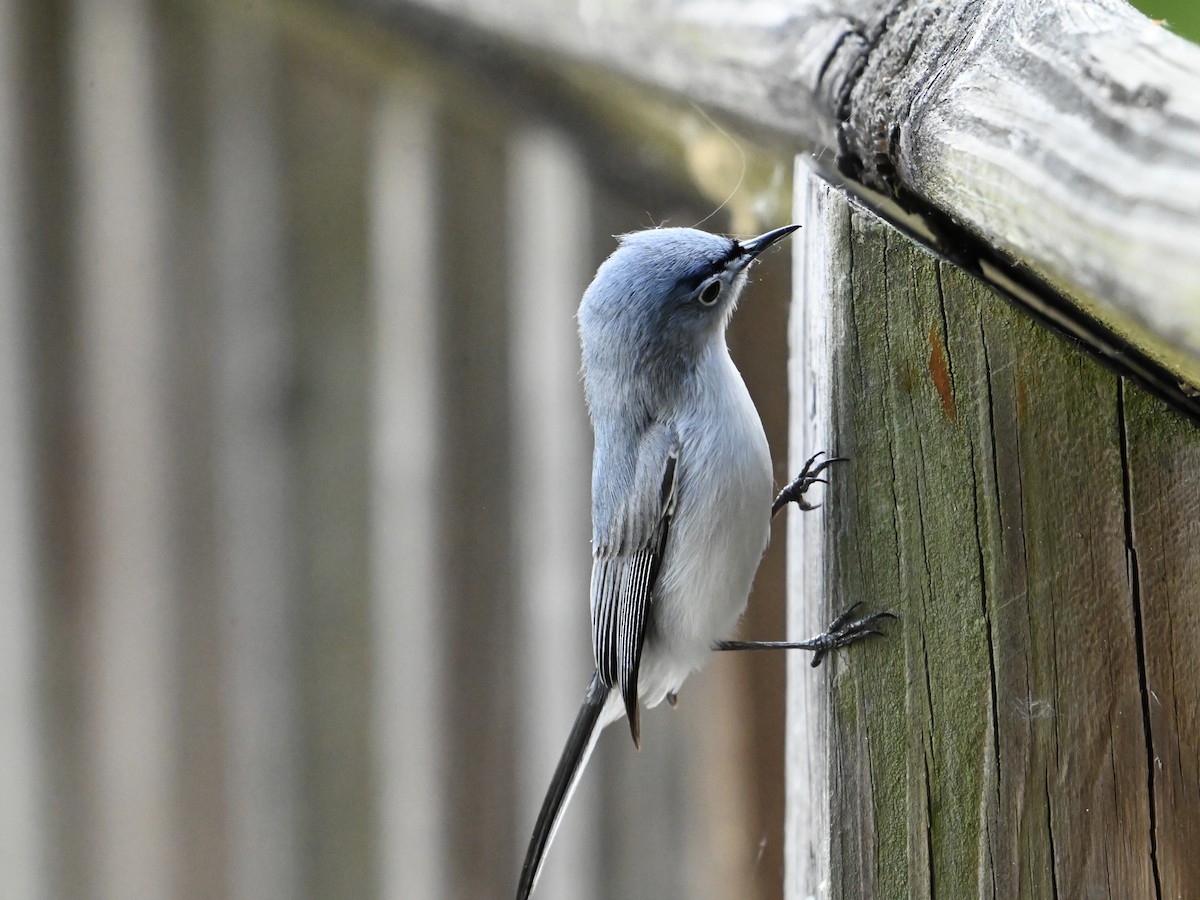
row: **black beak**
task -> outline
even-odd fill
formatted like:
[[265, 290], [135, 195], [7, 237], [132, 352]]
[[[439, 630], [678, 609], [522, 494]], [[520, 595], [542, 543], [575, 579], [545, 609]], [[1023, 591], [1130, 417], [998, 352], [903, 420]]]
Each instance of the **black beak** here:
[[737, 253], [736, 259], [738, 272], [747, 267], [762, 252], [775, 243], [798, 229], [800, 225], [792, 224], [768, 232], [750, 240], [736, 243]]

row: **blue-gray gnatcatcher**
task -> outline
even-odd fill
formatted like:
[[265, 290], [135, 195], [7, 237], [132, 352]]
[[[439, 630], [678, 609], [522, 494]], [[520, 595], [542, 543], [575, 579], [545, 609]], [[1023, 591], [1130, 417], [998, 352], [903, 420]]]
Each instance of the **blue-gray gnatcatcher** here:
[[625, 714], [638, 744], [640, 702], [651, 708], [666, 698], [672, 703], [687, 676], [700, 668], [714, 649], [802, 648], [816, 651], [814, 666], [828, 651], [877, 632], [871, 627], [887, 613], [856, 620], [847, 611], [822, 636], [803, 642], [744, 642], [727, 640], [735, 630], [768, 539], [771, 516], [790, 501], [810, 510], [803, 493], [836, 458], [810, 459], [799, 477], [772, 501], [772, 472], [768, 446], [760, 418], [726, 348], [725, 332], [752, 263], [767, 248], [798, 228], [792, 224], [744, 242], [687, 228], [661, 228], [625, 235], [585, 292], [578, 312], [584, 386], [595, 437], [592, 482], [593, 562], [590, 615], [596, 668], [538, 817], [519, 881], [518, 900], [529, 897], [566, 805], [602, 729]]

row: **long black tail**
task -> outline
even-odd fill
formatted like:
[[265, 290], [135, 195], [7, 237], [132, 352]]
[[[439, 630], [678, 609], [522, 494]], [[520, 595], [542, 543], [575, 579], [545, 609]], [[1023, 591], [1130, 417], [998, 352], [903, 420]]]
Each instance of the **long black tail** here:
[[555, 771], [548, 791], [538, 816], [524, 862], [517, 891], [517, 900], [527, 900], [535, 887], [547, 852], [559, 825], [561, 818], [595, 745], [600, 730], [598, 726], [610, 689], [602, 683], [598, 673], [593, 676]]

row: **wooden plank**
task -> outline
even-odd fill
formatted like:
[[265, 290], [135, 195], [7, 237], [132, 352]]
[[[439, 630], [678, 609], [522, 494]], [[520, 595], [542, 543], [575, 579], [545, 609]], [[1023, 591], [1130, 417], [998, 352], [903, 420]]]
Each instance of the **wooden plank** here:
[[104, 4], [75, 2], [69, 44], [79, 192], [76, 222], [83, 452], [83, 548], [87, 561], [78, 624], [84, 636], [83, 714], [86, 718], [84, 777], [87, 800], [89, 882], [96, 898], [143, 900], [178, 895], [178, 821], [173, 790], [176, 756], [174, 652], [177, 548], [172, 540], [168, 411], [169, 383], [164, 301], [164, 160], [153, 111], [156, 82], [152, 22], [146, 2], [118, 0]]
[[[88, 671], [79, 602], [88, 567], [83, 550], [85, 537], [79, 513], [84, 469], [78, 357], [65, 356], [62, 348], [79, 346], [74, 274], [61, 261], [74, 258], [75, 194], [61, 174], [76, 165], [71, 72], [67, 64], [69, 0], [36, 4], [40, 15], [28, 15], [31, 4], [21, 4], [26, 13], [20, 41], [38, 75], [25, 80], [25, 96], [31, 110], [40, 111], [24, 121], [28, 175], [23, 183], [31, 202], [25, 233], [31, 263], [23, 272], [37, 301], [37, 314], [30, 317], [34, 374], [32, 381], [38, 471], [33, 486], [39, 502], [39, 576], [45, 601], [40, 607], [46, 638], [42, 645], [43, 723], [46, 735], [42, 759], [46, 772], [46, 853], [48, 892], [51, 897], [80, 897], [93, 885], [87, 841], [90, 796], [85, 778], [89, 724], [81, 714], [83, 693]], [[37, 65], [37, 60], [60, 59], [59, 66]]]
[[610, 0], [578, 6], [539, 0], [500, 4], [484, 0], [358, 0], [351, 4], [390, 17], [406, 13], [443, 42], [463, 41], [461, 25], [474, 26], [473, 38], [535, 50], [540, 58], [585, 63], [710, 106], [818, 154], [832, 148], [841, 170], [864, 185], [900, 196], [909, 206], [941, 211], [947, 246], [956, 246], [955, 233], [976, 237], [1028, 265], [1036, 275], [1196, 386], [1200, 379], [1200, 203], [1200, 50], [1116, 0], [1011, 0], [983, 5], [965, 0], [938, 4], [908, 0], [770, 0], [745, 6], [682, 0], [645, 7]]
[[[789, 393], [792, 405], [789, 436], [789, 468], [798, 472], [808, 457], [819, 450], [839, 454], [832, 430], [830, 406], [834, 315], [844, 301], [831, 302], [852, 262], [844, 236], [848, 230], [848, 206], [830, 203], [827, 187], [804, 161], [798, 159], [794, 177], [795, 221], [803, 226], [793, 243], [793, 304], [790, 324]], [[783, 894], [792, 900], [821, 895], [828, 885], [830, 809], [828, 785], [828, 686], [822, 672], [813, 672], [808, 654], [789, 652], [787, 662], [787, 695], [785, 853], [787, 863]], [[788, 640], [801, 640], [825, 630], [831, 607], [825, 597], [829, 582], [825, 513], [787, 514]]]
[[443, 670], [446, 708], [454, 712], [446, 719], [445, 789], [448, 853], [453, 862], [451, 896], [475, 896], [512, 884], [527, 837], [513, 828], [516, 807], [516, 710], [521, 702], [514, 645], [517, 623], [515, 585], [518, 538], [512, 531], [515, 486], [509, 385], [511, 376], [510, 309], [504, 301], [512, 264], [508, 241], [507, 128], [502, 109], [474, 104], [443, 109], [439, 118], [437, 150], [445, 174], [439, 180], [438, 258], [439, 310], [436, 350], [443, 393], [440, 470], [443, 479], [440, 577], [451, 600], [443, 610], [445, 633], [454, 637], [446, 646]]
[[1153, 838], [1157, 861], [1157, 886], [1162, 897], [1185, 897], [1200, 883], [1200, 860], [1194, 850], [1200, 845], [1200, 817], [1197, 813], [1197, 787], [1200, 783], [1200, 765], [1196, 737], [1200, 730], [1200, 698], [1197, 654], [1200, 619], [1200, 449], [1194, 428], [1165, 416], [1156, 402], [1130, 389], [1123, 395], [1126, 487], [1126, 535], [1135, 608], [1141, 615], [1139, 650], [1144, 683], [1142, 712], [1148, 758], [1144, 773], [1150, 783]]
[[[509, 363], [512, 373], [514, 500], [518, 627], [514, 647], [520, 660], [517, 750], [518, 812], [513, 826], [520, 837], [530, 832], [593, 667], [588, 632], [591, 440], [580, 379], [575, 309], [591, 274], [590, 188], [582, 160], [563, 135], [532, 124], [519, 130], [509, 139], [508, 240], [513, 259], [507, 292], [512, 318], [509, 340]], [[537, 888], [547, 896], [572, 896], [584, 900], [599, 895], [602, 863], [597, 840], [600, 804], [595, 771], [579, 785]]]
[[288, 282], [296, 383], [288, 410], [296, 465], [292, 508], [297, 540], [293, 613], [296, 617], [295, 684], [302, 713], [300, 744], [300, 885], [309, 897], [355, 897], [369, 895], [376, 884], [378, 846], [375, 841], [374, 724], [370, 691], [373, 647], [370, 566], [371, 329], [367, 178], [374, 96], [370, 85], [328, 65], [322, 57], [284, 46], [282, 71], [283, 187], [287, 201]]
[[[295, 367], [285, 265], [285, 220], [278, 110], [280, 55], [274, 38], [250, 16], [222, 11], [207, 17], [204, 56], [210, 151], [205, 158], [207, 195], [210, 203], [212, 354], [212, 491], [216, 633], [220, 667], [212, 676], [221, 706], [221, 799], [224, 812], [223, 881], [226, 895], [237, 900], [276, 900], [302, 896], [300, 707], [296, 679], [296, 532], [294, 526], [294, 435], [288, 414]], [[204, 885], [204, 873], [196, 873], [192, 891]]]
[[0, 706], [0, 895], [45, 900], [51, 896], [47, 865], [49, 841], [45, 788], [46, 779], [44, 710], [41, 706], [45, 595], [38, 571], [38, 525], [36, 495], [35, 405], [32, 398], [34, 350], [32, 316], [34, 307], [30, 273], [33, 242], [26, 236], [23, 221], [32, 209], [24, 125], [34, 110], [23, 91], [33, 58], [27, 49], [27, 14], [16, 0], [0, 0], [0, 536]]
[[[804, 346], [829, 353], [828, 392], [812, 393], [814, 381], [794, 383], [797, 417], [827, 407], [834, 450], [853, 459], [832, 480], [821, 528], [824, 581], [793, 600], [795, 616], [825, 615], [856, 600], [900, 614], [889, 638], [837, 655], [828, 670], [829, 714], [802, 717], [804, 693], [794, 693], [795, 721], [815, 721], [815, 730], [794, 737], [792, 777], [794, 847], [816, 861], [798, 869], [788, 896], [1041, 896], [1060, 890], [1154, 897], [1169, 867], [1179, 885], [1194, 877], [1194, 860], [1161, 837], [1163, 815], [1175, 824], [1200, 818], [1192, 762], [1200, 753], [1194, 698], [1200, 689], [1196, 668], [1172, 647], [1197, 646], [1198, 580], [1188, 578], [1197, 499], [1192, 481], [1200, 432], [1019, 315], [988, 289], [928, 255], [816, 177], [809, 177], [805, 226], [807, 305], [828, 304], [827, 334], [807, 333]], [[825, 773], [799, 764], [827, 752]], [[1153, 611], [1143, 588], [1143, 569], [1156, 587]], [[818, 798], [812, 827], [799, 800]], [[822, 881], [824, 843], [829, 846], [829, 883]], [[803, 692], [807, 673], [797, 671], [792, 691]], [[818, 815], [827, 794], [830, 818]]]
[[178, 643], [175, 652], [178, 759], [175, 764], [174, 796], [179, 808], [186, 811], [175, 836], [179, 863], [177, 900], [206, 900], [214, 896], [230, 896], [226, 769], [228, 726], [220, 684], [229, 659], [222, 646], [221, 578], [216, 517], [221, 474], [214, 464], [221, 425], [214, 388], [214, 370], [218, 356], [217, 279], [226, 260], [213, 260], [222, 239], [213, 237], [214, 212], [210, 186], [213, 168], [209, 127], [212, 98], [207, 42], [196, 38], [208, 27], [195, 10], [173, 6], [159, 9], [155, 17], [155, 53], [172, 61], [162, 68], [156, 93], [165, 170], [163, 206], [170, 211], [163, 235], [166, 350], [171, 389], [166, 427], [171, 435], [173, 535], [180, 548], [176, 589]]
[[368, 198], [370, 213], [372, 318], [374, 324], [371, 431], [371, 590], [373, 665], [372, 681], [379, 860], [379, 896], [392, 899], [448, 896], [449, 868], [445, 795], [446, 705], [441, 680], [449, 639], [444, 630], [442, 610], [449, 601], [439, 570], [443, 510], [439, 444], [441, 383], [437, 348], [430, 336], [436, 333], [439, 316], [436, 285], [438, 157], [435, 100], [403, 80], [382, 85], [373, 115]]

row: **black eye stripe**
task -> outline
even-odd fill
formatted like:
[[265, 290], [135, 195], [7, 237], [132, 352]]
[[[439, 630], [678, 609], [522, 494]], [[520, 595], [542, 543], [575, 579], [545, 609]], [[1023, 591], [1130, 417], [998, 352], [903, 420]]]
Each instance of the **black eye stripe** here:
[[678, 281], [678, 287], [689, 295], [696, 290], [707, 280], [715, 275], [725, 271], [730, 262], [742, 256], [744, 251], [739, 242], [733, 241], [724, 257], [713, 261], [695, 270]]
[[688, 293], [694, 292], [705, 281], [724, 270], [726, 264], [724, 260], [707, 266], [680, 280], [679, 285], [682, 289]]

